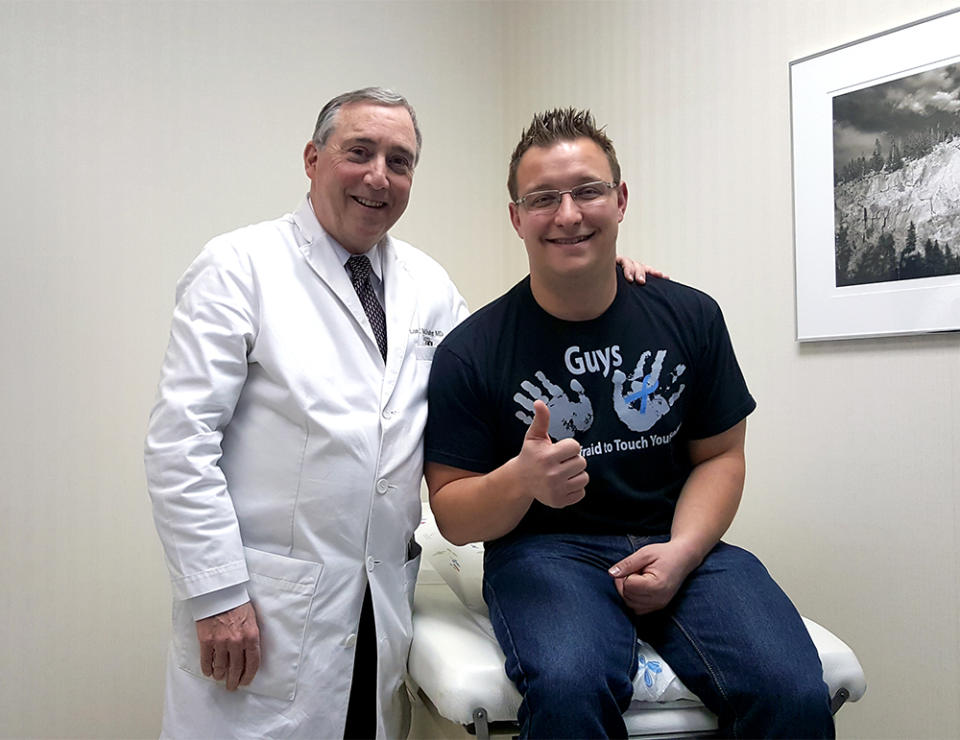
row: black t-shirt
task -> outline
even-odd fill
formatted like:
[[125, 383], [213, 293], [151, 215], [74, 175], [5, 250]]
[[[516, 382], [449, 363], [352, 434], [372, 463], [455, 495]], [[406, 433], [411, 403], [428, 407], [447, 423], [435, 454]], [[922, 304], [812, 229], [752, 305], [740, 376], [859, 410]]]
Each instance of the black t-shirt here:
[[756, 407], [738, 366], [719, 305], [706, 294], [676, 282], [651, 278], [644, 287], [627, 283], [618, 269], [617, 295], [609, 308], [598, 318], [576, 322], [557, 319], [543, 310], [532, 297], [528, 276], [503, 296], [474, 313], [447, 336], [436, 350], [429, 382], [429, 410], [425, 446], [426, 460], [480, 473], [488, 473], [518, 454], [531, 419], [534, 399], [541, 398], [551, 411], [550, 434], [553, 439], [573, 437], [581, 444], [590, 480], [582, 501], [558, 510], [534, 502], [513, 533], [555, 532], [651, 535], [668, 533], [678, 495], [691, 470], [686, 442], [716, 435], [734, 426]]

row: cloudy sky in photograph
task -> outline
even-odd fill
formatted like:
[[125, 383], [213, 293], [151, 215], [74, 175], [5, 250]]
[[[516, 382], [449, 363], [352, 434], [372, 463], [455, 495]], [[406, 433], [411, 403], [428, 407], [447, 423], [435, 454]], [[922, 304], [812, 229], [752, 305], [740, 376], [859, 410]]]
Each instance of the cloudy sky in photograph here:
[[960, 121], [960, 64], [952, 64], [834, 97], [833, 103], [834, 165], [837, 170], [851, 160], [862, 155], [868, 159], [872, 156], [876, 140], [880, 139], [884, 154], [888, 152], [891, 141], [916, 131], [923, 131], [938, 123], [957, 128]]

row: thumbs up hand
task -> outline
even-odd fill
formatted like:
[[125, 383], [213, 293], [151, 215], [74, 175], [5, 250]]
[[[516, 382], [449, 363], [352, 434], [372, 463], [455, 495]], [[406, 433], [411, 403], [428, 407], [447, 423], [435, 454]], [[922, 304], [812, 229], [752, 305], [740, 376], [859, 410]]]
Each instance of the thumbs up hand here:
[[586, 472], [586, 460], [581, 456], [579, 443], [573, 438], [563, 439], [555, 443], [549, 437], [550, 411], [543, 401], [538, 400], [533, 403], [534, 417], [525, 435], [520, 454], [515, 459], [518, 474], [522, 477], [527, 493], [545, 505], [554, 508], [563, 508], [583, 499], [589, 478]]

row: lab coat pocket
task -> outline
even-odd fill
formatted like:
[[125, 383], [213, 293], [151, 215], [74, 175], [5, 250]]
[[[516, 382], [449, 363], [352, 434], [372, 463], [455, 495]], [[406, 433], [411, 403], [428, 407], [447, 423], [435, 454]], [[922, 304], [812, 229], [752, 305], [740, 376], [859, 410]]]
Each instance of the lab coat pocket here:
[[417, 543], [415, 539], [411, 539], [410, 544], [410, 549], [408, 553], [412, 555], [404, 565], [403, 572], [403, 580], [404, 586], [411, 610], [413, 609], [414, 594], [422, 553], [422, 547]]
[[[246, 586], [255, 611], [260, 634], [260, 648], [261, 664], [252, 682], [240, 690], [290, 701], [295, 697], [306, 625], [322, 564], [244, 547], [244, 551], [250, 579]], [[174, 606], [174, 639], [179, 668], [202, 677], [195, 624], [187, 602], [176, 602]]]

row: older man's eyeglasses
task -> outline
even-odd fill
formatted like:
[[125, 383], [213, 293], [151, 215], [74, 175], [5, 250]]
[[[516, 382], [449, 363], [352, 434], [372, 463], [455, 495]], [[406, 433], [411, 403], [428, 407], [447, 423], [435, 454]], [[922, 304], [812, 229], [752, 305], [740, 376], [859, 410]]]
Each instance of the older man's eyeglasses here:
[[583, 205], [597, 200], [606, 194], [608, 190], [616, 188], [616, 183], [596, 181], [581, 184], [568, 190], [550, 190], [536, 191], [516, 199], [515, 204], [523, 207], [530, 212], [547, 213], [557, 210], [561, 204], [563, 195], [569, 193], [574, 202]]

